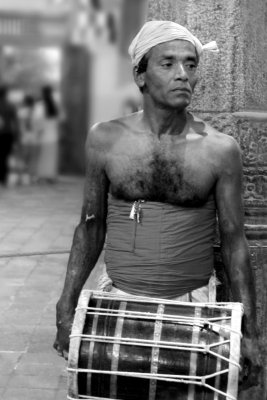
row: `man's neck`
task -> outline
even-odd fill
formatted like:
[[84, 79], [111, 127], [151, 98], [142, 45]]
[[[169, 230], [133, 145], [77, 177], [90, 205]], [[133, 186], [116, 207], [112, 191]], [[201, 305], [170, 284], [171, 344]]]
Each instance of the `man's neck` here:
[[187, 113], [186, 109], [181, 110], [157, 108], [144, 104], [143, 121], [144, 125], [154, 134], [158, 137], [164, 134], [173, 135], [178, 135], [182, 133], [186, 125], [187, 119]]

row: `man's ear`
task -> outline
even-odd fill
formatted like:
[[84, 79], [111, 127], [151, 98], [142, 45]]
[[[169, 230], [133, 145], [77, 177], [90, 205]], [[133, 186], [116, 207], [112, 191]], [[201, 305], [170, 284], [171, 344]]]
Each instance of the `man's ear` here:
[[192, 92], [194, 93], [195, 88], [197, 85], [199, 81], [199, 77], [197, 76], [196, 75], [195, 81], [191, 84]]
[[144, 88], [145, 84], [145, 72], [140, 73], [136, 72], [138, 71], [138, 68], [136, 67], [134, 67], [133, 72], [133, 74], [135, 82], [139, 88], [140, 89]]

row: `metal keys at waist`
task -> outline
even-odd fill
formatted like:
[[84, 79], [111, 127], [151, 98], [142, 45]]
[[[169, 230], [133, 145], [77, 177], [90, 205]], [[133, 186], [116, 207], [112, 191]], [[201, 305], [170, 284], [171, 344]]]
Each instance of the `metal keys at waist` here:
[[136, 221], [137, 223], [141, 223], [142, 217], [142, 203], [146, 202], [143, 200], [138, 200], [133, 203], [130, 213], [129, 218]]

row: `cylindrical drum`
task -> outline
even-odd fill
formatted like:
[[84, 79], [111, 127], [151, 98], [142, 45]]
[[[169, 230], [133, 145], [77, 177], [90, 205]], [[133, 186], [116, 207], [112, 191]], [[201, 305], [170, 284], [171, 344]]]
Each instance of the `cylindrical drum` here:
[[70, 346], [68, 366], [68, 399], [109, 399], [132, 400], [235, 400], [237, 396], [240, 350], [241, 326], [243, 307], [241, 303], [188, 303], [144, 297], [138, 297], [83, 290], [80, 296], [70, 339]]

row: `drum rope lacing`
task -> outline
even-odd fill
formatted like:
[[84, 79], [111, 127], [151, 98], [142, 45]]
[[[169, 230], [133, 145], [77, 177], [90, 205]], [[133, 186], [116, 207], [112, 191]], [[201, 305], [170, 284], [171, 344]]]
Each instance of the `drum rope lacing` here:
[[[124, 310], [123, 313], [123, 317], [126, 318], [142, 319], [167, 321], [178, 324], [194, 326], [198, 326], [204, 330], [211, 330], [219, 334], [220, 333], [227, 331], [230, 333], [236, 333], [242, 337], [241, 332], [233, 329], [229, 326], [222, 326], [214, 321], [220, 321], [231, 320], [230, 316], [226, 317], [224, 316], [220, 317], [198, 318], [192, 317], [186, 316], [188, 317], [177, 316], [173, 314], [164, 314], [160, 316], [155, 313], [141, 313], [136, 311]], [[109, 316], [118, 317], [122, 315], [121, 311], [115, 309], [113, 310], [104, 308], [84, 307], [78, 306], [75, 310], [92, 310], [92, 312], [87, 312], [87, 315]], [[198, 324], [195, 324], [197, 320]]]
[[[212, 344], [207, 345], [197, 344], [186, 344], [179, 342], [175, 342], [174, 341], [172, 345], [168, 344], [171, 342], [157, 341], [142, 339], [134, 339], [128, 338], [118, 339], [108, 336], [82, 335], [76, 334], [72, 334], [69, 338], [80, 337], [85, 340], [91, 341], [100, 342], [104, 343], [137, 346], [145, 347], [149, 346], [167, 349], [180, 350], [194, 351], [198, 352], [212, 355], [223, 360], [240, 368], [240, 365], [234, 361], [227, 358], [217, 353], [210, 350], [210, 348], [230, 343], [230, 340], [219, 341]], [[89, 368], [87, 371], [90, 372]]]
[[[68, 372], [76, 374], [81, 373], [91, 373], [132, 377], [171, 382], [202, 386], [211, 390], [223, 396], [229, 400], [237, 400], [230, 394], [222, 391], [208, 384], [206, 380], [229, 373], [231, 363], [236, 367], [240, 368], [239, 364], [211, 350], [212, 347], [229, 344], [230, 340], [224, 340], [226, 336], [230, 338], [230, 334], [233, 333], [242, 336], [240, 332], [232, 329], [231, 327], [220, 324], [220, 321], [225, 321], [232, 318], [227, 316], [206, 318], [197, 317], [183, 317], [171, 314], [164, 314], [160, 315], [148, 312], [144, 313], [140, 312], [125, 310], [121, 314], [120, 310], [90, 307], [78, 306], [76, 310], [86, 311], [86, 314], [92, 315], [131, 318], [138, 318], [165, 321], [173, 323], [196, 326], [202, 330], [214, 331], [223, 340], [210, 344], [188, 344], [177, 342], [169, 342], [157, 340], [152, 340], [125, 338], [117, 338], [106, 336], [80, 334], [74, 331], [69, 338], [79, 338], [85, 341], [101, 342], [115, 344], [126, 345], [147, 346], [193, 351], [211, 354], [212, 355], [227, 362], [229, 366], [229, 368], [202, 376], [188, 375], [176, 375], [152, 373], [143, 373], [131, 371], [112, 371], [77, 368], [68, 368]], [[229, 303], [192, 303], [150, 298], [145, 299], [146, 303], [167, 304], [173, 305], [177, 303], [180, 305], [203, 306], [209, 308], [221, 309], [226, 307], [231, 310]], [[125, 300], [125, 296], [114, 296], [107, 293], [101, 293], [99, 297], [94, 293], [94, 299]], [[79, 395], [75, 398], [68, 396], [68, 400], [86, 399], [95, 400], [108, 400], [102, 397]], [[144, 298], [133, 296], [126, 301], [143, 302]]]
[[197, 306], [205, 307], [214, 309], [231, 308], [231, 304], [235, 304], [236, 303], [222, 302], [190, 302], [186, 301], [182, 302], [178, 300], [157, 298], [151, 297], [146, 297], [134, 295], [127, 295], [118, 293], [114, 293], [99, 291], [95, 291], [92, 299], [119, 300], [130, 301], [142, 303], [145, 301], [148, 304], [167, 304], [174, 305]]
[[[175, 342], [159, 341], [143, 339], [121, 338], [115, 338], [110, 336], [90, 335], [86, 334], [72, 333], [69, 338], [81, 337], [84, 341], [91, 341], [115, 344], [147, 347], [148, 346], [169, 349], [192, 351], [203, 353], [207, 353], [236, 366], [240, 368], [239, 364], [211, 350], [211, 348], [230, 343], [230, 340], [223, 340], [210, 344], [198, 344]], [[224, 370], [218, 371], [208, 375], [202, 376], [175, 375], [163, 374], [151, 374], [133, 372], [117, 371], [107, 371], [90, 369], [74, 368], [68, 368], [68, 372], [83, 373], [98, 373], [103, 374], [138, 377], [146, 379], [153, 379], [181, 383], [193, 384], [203, 386], [210, 389], [231, 399], [236, 400], [235, 398], [207, 384], [206, 380], [229, 372], [228, 368]], [[214, 325], [225, 331], [233, 331], [230, 327], [223, 326], [215, 323], [212, 321], [223, 321], [230, 318], [226, 317], [200, 318], [187, 317], [187, 318], [168, 315], [159, 316], [153, 313], [144, 313], [128, 311], [123, 311], [124, 318], [132, 317], [136, 318], [137, 314], [141, 318], [157, 320], [160, 319], [169, 321], [173, 323], [178, 323], [188, 325], [194, 325], [206, 329], [205, 327]], [[104, 312], [100, 314], [97, 312], [88, 314], [99, 315], [121, 316], [119, 311], [115, 310], [111, 312]], [[90, 307], [76, 307], [79, 309], [93, 309]], [[94, 397], [79, 397], [82, 399], [94, 399]], [[106, 309], [94, 309], [102, 311]], [[237, 334], [241, 332], [234, 331]], [[217, 328], [215, 332], [217, 333]]]
[[[110, 375], [114, 375], [130, 377], [146, 379], [155, 379], [160, 381], [180, 383], [188, 384], [192, 384], [205, 387], [217, 393], [227, 397], [227, 400], [236, 400], [236, 398], [206, 383], [206, 380], [229, 372], [229, 369], [222, 370], [211, 374], [199, 377], [197, 376], [180, 375], [160, 374], [153, 374], [133, 372], [121, 371], [111, 371], [90, 369], [80, 368], [68, 368], [67, 371], [77, 373], [88, 373], [86, 372], [101, 374]], [[89, 396], [87, 397], [81, 397], [87, 399], [93, 399]]]

